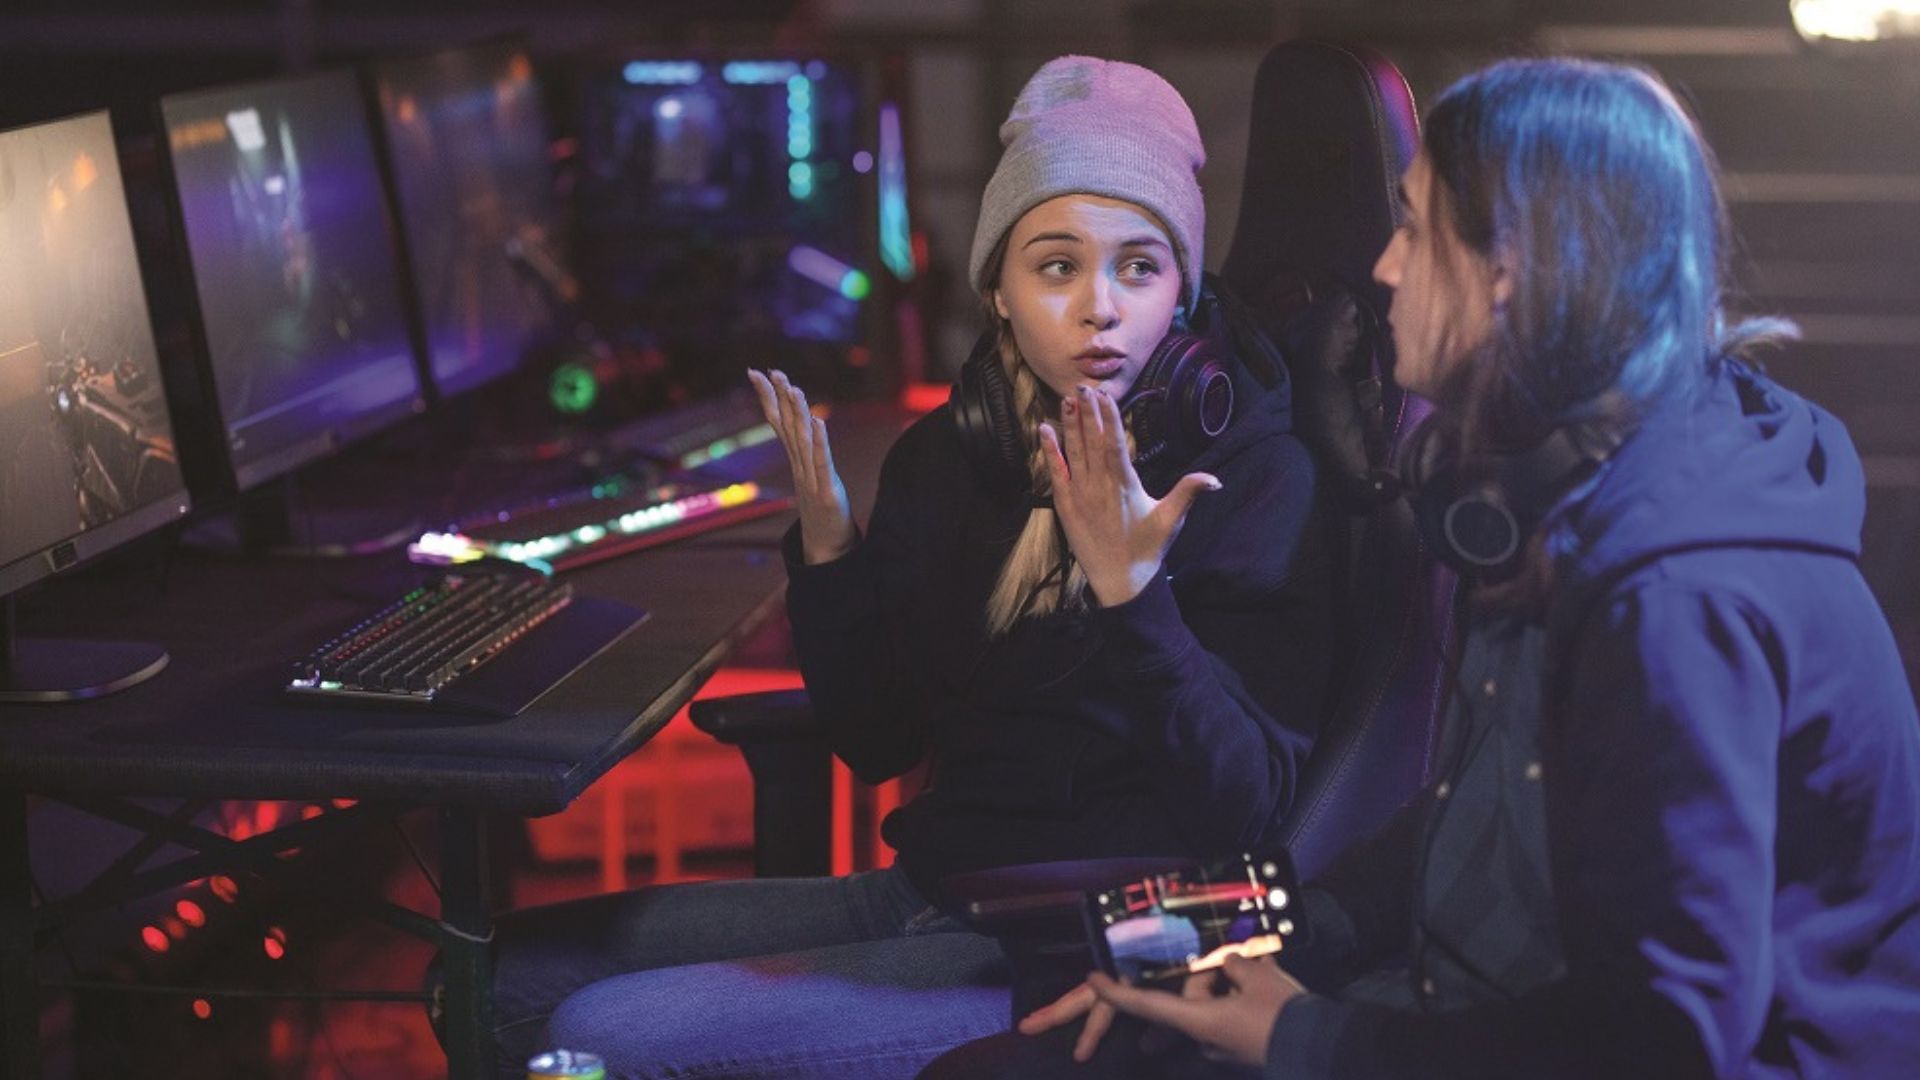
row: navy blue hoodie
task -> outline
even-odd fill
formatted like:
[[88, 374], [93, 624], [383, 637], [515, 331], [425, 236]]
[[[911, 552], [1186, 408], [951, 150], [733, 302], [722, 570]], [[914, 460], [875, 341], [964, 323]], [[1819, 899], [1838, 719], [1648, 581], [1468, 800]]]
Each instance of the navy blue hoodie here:
[[1330, 591], [1325, 553], [1307, 522], [1316, 497], [1312, 462], [1291, 429], [1287, 383], [1266, 388], [1235, 363], [1236, 415], [1228, 430], [1190, 466], [1220, 478], [1224, 488], [1197, 501], [1157, 580], [1127, 604], [1026, 619], [996, 639], [984, 631], [986, 601], [1030, 510], [1025, 495], [983, 487], [964, 456], [950, 412], [944, 406], [909, 427], [887, 456], [869, 529], [851, 554], [811, 567], [800, 559], [797, 530], [788, 535], [789, 610], [803, 674], [836, 753], [863, 779], [878, 782], [931, 757], [929, 788], [886, 820], [883, 831], [913, 882], [931, 898], [948, 874], [1015, 864], [1105, 856], [1222, 854], [1270, 842], [1292, 800], [1299, 768], [1319, 723], [1329, 655]]
[[[1309, 995], [1283, 1010], [1269, 1047], [1271, 1076], [1920, 1076], [1920, 723], [1887, 625], [1855, 566], [1865, 502], [1861, 465], [1841, 425], [1824, 411], [1730, 360], [1696, 399], [1653, 412], [1565, 517], [1571, 548], [1557, 563], [1541, 670], [1501, 676], [1538, 678], [1538, 728], [1552, 912], [1565, 965], [1536, 985], [1451, 1011], [1400, 1010]], [[1404, 820], [1347, 856], [1326, 881], [1334, 943], [1354, 956], [1382, 957], [1407, 941], [1414, 889]], [[1441, 800], [1475, 794], [1435, 790], [1403, 813], [1415, 821]]]

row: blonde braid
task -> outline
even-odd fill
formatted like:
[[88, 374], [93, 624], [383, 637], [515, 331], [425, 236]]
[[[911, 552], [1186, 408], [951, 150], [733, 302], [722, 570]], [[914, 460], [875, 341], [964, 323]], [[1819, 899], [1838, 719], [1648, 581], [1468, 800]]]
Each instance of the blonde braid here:
[[[991, 637], [1007, 633], [1021, 618], [1077, 608], [1083, 605], [1087, 578], [1067, 549], [1052, 509], [1035, 507], [1007, 559], [987, 605], [987, 628]], [[1031, 450], [1029, 464], [1033, 492], [1042, 495], [1050, 493], [1050, 479], [1037, 427], [1056, 413], [1057, 403], [1019, 354], [1009, 323], [998, 319], [998, 350], [1013, 391], [1015, 413]], [[1049, 578], [1064, 579], [1047, 588]]]

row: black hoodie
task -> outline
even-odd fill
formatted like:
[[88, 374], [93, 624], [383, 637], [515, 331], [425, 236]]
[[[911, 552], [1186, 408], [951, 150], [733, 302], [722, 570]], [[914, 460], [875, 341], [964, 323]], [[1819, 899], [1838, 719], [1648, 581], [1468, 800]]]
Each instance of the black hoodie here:
[[884, 834], [915, 884], [931, 897], [948, 874], [1029, 862], [1124, 855], [1224, 854], [1270, 841], [1292, 800], [1300, 767], [1319, 722], [1328, 662], [1330, 597], [1325, 554], [1309, 541], [1314, 469], [1291, 429], [1288, 386], [1265, 387], [1235, 365], [1236, 417], [1230, 428], [1189, 467], [1216, 475], [1223, 490], [1200, 497], [1155, 582], [1127, 604], [1025, 619], [997, 640], [985, 634], [986, 600], [1030, 512], [1024, 496], [991, 490], [973, 475], [946, 407], [907, 429], [887, 456], [869, 529], [852, 553], [826, 565], [803, 565], [796, 529], [788, 535], [789, 611], [809, 692], [839, 756], [869, 783], [898, 775], [930, 756], [929, 788], [886, 820]]

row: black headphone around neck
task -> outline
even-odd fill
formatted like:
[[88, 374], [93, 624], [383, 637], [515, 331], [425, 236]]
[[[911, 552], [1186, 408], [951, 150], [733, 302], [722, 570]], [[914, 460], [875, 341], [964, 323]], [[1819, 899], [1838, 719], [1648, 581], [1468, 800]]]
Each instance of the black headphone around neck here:
[[1437, 419], [1431, 416], [1409, 436], [1398, 477], [1399, 488], [1409, 495], [1419, 527], [1438, 557], [1459, 573], [1483, 584], [1497, 584], [1511, 578], [1522, 567], [1527, 541], [1563, 496], [1591, 477], [1625, 440], [1624, 432], [1606, 425], [1572, 424], [1554, 426], [1545, 437], [1516, 452], [1490, 454], [1470, 466], [1463, 466], [1443, 444]]
[[[1212, 290], [1204, 288], [1189, 327], [1177, 322], [1155, 348], [1119, 407], [1134, 444], [1133, 464], [1150, 490], [1172, 481], [1172, 471], [1188, 464], [1230, 426], [1235, 411], [1234, 390], [1227, 364], [1230, 354]], [[997, 329], [988, 329], [976, 343], [949, 396], [951, 411], [965, 456], [988, 484], [1005, 490], [1031, 491], [1030, 447], [1015, 406], [1012, 383], [1000, 359]]]

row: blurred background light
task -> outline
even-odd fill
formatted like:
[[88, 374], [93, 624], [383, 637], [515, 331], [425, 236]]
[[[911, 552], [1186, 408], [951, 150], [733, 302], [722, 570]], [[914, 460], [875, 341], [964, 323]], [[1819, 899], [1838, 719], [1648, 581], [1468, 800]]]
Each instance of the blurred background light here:
[[1920, 37], [1920, 0], [1792, 0], [1791, 9], [1797, 32], [1807, 40], [1865, 42], [1905, 37]]

